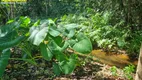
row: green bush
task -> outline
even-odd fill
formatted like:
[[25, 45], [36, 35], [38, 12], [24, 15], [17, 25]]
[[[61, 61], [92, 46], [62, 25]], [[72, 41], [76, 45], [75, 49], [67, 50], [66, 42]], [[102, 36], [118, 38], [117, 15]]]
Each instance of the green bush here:
[[[79, 29], [78, 32], [83, 32], [91, 39], [92, 43], [97, 43], [98, 47], [102, 48], [106, 50], [112, 50], [116, 48], [118, 48], [123, 49], [126, 45], [126, 39], [129, 33], [129, 30], [125, 29], [121, 29], [121, 27], [124, 23], [125, 22], [121, 21], [118, 23], [114, 25], [111, 25], [109, 21], [111, 20], [111, 16], [112, 16], [110, 12], [100, 13], [96, 12], [92, 13], [92, 11], [89, 15], [88, 13], [85, 17], [85, 14], [71, 15], [73, 14], [66, 16], [68, 15], [65, 15], [60, 19], [62, 24], [72, 23], [77, 24], [79, 25]], [[87, 16], [89, 17], [86, 17]]]
[[130, 57], [130, 58], [135, 59], [133, 58], [138, 57], [139, 51], [141, 45], [142, 37], [142, 31], [136, 31], [132, 33], [131, 32], [128, 38], [129, 40], [128, 39], [126, 47], [127, 49], [127, 53], [129, 53]]
[[133, 65], [129, 65], [123, 68], [124, 75], [127, 79], [132, 80], [133, 80], [133, 78], [132, 74], [135, 70], [135, 66]]

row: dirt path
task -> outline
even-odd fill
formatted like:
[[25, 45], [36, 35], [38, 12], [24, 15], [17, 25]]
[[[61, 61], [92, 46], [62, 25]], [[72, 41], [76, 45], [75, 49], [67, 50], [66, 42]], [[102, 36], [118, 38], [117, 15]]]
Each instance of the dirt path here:
[[132, 64], [137, 65], [137, 60], [132, 62], [130, 62], [130, 60], [127, 54], [115, 54], [111, 53], [107, 54], [108, 53], [101, 51], [103, 50], [93, 50], [92, 52], [92, 56], [96, 57], [94, 59], [94, 60], [98, 60], [103, 63], [106, 64], [119, 67], [122, 68], [126, 66], [127, 65]]

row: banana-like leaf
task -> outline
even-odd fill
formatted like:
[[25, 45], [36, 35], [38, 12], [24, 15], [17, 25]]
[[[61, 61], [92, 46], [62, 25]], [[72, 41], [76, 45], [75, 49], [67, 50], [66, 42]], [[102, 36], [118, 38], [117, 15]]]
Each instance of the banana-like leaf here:
[[2, 52], [1, 56], [0, 54], [0, 78], [1, 78], [3, 74], [8, 63], [8, 61], [10, 57], [10, 49], [4, 49]]

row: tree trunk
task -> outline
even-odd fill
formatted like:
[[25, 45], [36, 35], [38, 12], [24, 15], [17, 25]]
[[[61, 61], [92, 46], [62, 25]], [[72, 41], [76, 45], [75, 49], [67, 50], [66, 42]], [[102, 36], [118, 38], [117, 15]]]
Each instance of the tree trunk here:
[[136, 73], [135, 80], [142, 80], [142, 47], [141, 45], [140, 52], [138, 62], [137, 69]]

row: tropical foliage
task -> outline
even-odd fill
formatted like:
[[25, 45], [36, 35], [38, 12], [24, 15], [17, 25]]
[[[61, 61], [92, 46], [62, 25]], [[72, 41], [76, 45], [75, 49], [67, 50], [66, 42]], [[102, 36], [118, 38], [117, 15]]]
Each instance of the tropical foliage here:
[[[2, 27], [1, 28], [1, 36], [0, 38], [1, 42], [0, 47], [1, 45], [1, 51], [3, 51], [1, 55], [1, 61], [0, 59], [1, 65], [1, 77], [7, 63], [9, 58], [10, 58], [10, 51], [8, 51], [9, 49], [10, 48], [18, 44], [19, 47], [22, 43], [22, 45], [28, 41], [32, 43], [34, 45], [38, 46], [40, 49], [41, 54], [45, 60], [50, 61], [50, 60], [54, 61], [53, 64], [53, 69], [56, 75], [58, 75], [62, 73], [66, 74], [70, 74], [74, 69], [76, 66], [77, 59], [77, 55], [73, 54], [68, 54], [68, 52], [67, 51], [65, 55], [65, 51], [68, 48], [74, 49], [76, 51], [84, 54], [89, 53], [92, 51], [92, 45], [90, 39], [80, 32], [78, 33], [76, 33], [76, 27], [77, 29], [78, 25], [71, 24], [55, 26], [57, 25], [51, 19], [43, 20], [39, 20], [33, 23], [32, 23], [28, 17], [21, 17], [18, 21], [8, 22], [6, 26]], [[36, 64], [35, 60], [34, 60], [31, 56], [31, 53], [28, 53], [28, 50], [27, 53], [31, 58], [32, 59], [22, 59], [25, 61]], [[34, 24], [31, 26], [29, 25]], [[21, 48], [23, 48], [22, 46]], [[7, 39], [8, 38], [10, 39]], [[22, 41], [24, 42], [21, 42]], [[86, 45], [88, 46], [85, 46]]]
[[[88, 54], [94, 49], [92, 48], [100, 48], [108, 52], [123, 50], [127, 51], [127, 54], [131, 56], [131, 58], [138, 58], [139, 49], [142, 39], [141, 23], [142, 19], [142, 12], [141, 5], [142, 1], [140, 0], [82, 0], [27, 0], [27, 3], [23, 4], [0, 4], [0, 76], [1, 78], [11, 56], [12, 48], [16, 47], [20, 48], [23, 53], [21, 57], [15, 59], [22, 60], [30, 63], [34, 65], [38, 65], [35, 59], [32, 51], [38, 51], [44, 60], [51, 61], [52, 66], [53, 70], [56, 75], [67, 74], [71, 74], [74, 70], [78, 64], [79, 56], [75, 53]], [[111, 70], [115, 72], [115, 66]], [[127, 73], [127, 67], [124, 71]], [[71, 49], [71, 54], [70, 52]]]

